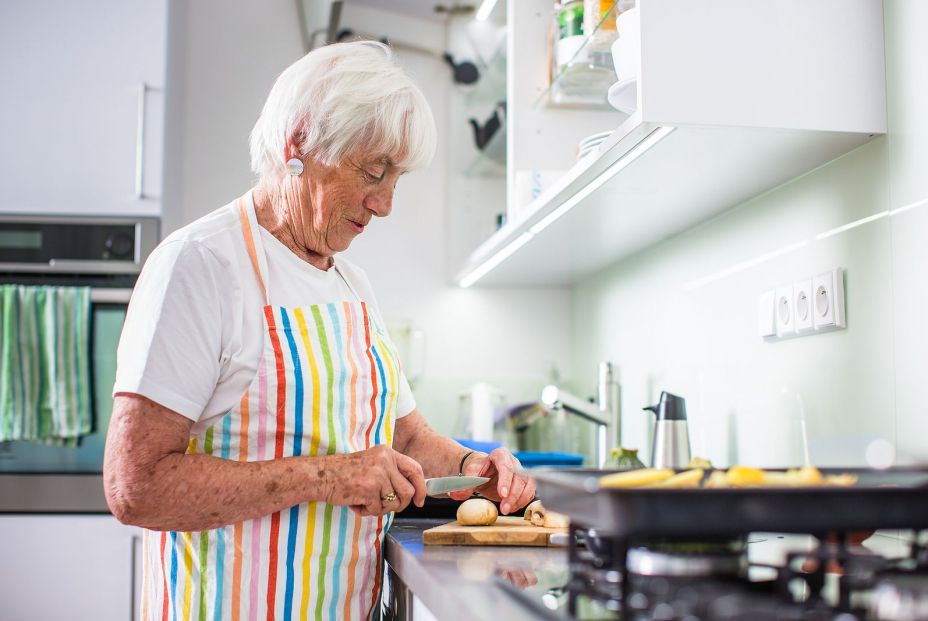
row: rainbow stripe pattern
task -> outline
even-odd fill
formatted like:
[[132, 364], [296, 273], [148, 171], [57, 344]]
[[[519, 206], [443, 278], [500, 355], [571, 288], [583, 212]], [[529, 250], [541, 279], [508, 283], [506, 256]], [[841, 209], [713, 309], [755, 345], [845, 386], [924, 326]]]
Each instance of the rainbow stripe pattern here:
[[[270, 621], [276, 619], [370, 619], [380, 595], [383, 537], [393, 517], [360, 517], [345, 506], [307, 502], [262, 518], [203, 532], [144, 532], [142, 619], [173, 621]], [[364, 301], [346, 301], [298, 308], [264, 306], [266, 332], [264, 350], [254, 380], [236, 408], [191, 441], [187, 451], [242, 461], [274, 459], [290, 456], [319, 456], [363, 450], [378, 444], [391, 445], [400, 383], [400, 363], [381, 321]], [[246, 243], [262, 284], [260, 265], [252, 231], [245, 227]]]

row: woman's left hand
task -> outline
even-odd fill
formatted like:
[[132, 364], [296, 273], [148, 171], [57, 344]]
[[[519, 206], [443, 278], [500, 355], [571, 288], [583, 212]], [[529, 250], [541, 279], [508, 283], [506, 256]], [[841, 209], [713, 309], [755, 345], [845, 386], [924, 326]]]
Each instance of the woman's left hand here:
[[462, 474], [466, 476], [481, 476], [490, 477], [490, 481], [475, 489], [449, 493], [450, 497], [456, 500], [467, 500], [476, 490], [481, 496], [499, 502], [501, 514], [508, 514], [524, 507], [534, 498], [535, 488], [534, 480], [524, 474], [520, 463], [508, 449], [500, 447], [492, 451], [489, 455], [477, 453], [467, 458]]

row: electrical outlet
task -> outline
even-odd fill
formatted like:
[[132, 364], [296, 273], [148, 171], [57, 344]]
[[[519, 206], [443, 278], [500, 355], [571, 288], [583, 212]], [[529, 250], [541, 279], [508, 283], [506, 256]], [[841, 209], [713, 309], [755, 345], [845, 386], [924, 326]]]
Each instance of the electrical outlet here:
[[763, 292], [760, 296], [758, 306], [758, 331], [760, 336], [768, 341], [773, 341], [846, 328], [845, 307], [844, 276], [842, 267], [808, 278], [803, 278], [790, 285], [782, 286]]
[[776, 323], [775, 308], [776, 292], [773, 290], [769, 290], [761, 294], [758, 305], [758, 332], [760, 337], [765, 338], [776, 337]]
[[778, 287], [775, 294], [776, 324], [776, 335], [781, 338], [795, 335], [792, 286]]
[[813, 312], [814, 330], [819, 331], [825, 331], [846, 328], [845, 311], [845, 300], [843, 278], [843, 271], [840, 267], [835, 269], [815, 276], [812, 281], [813, 297]]
[[797, 334], [804, 334], [814, 330], [813, 313], [812, 288], [812, 279], [794, 282], [792, 289], [793, 293], [794, 325]]

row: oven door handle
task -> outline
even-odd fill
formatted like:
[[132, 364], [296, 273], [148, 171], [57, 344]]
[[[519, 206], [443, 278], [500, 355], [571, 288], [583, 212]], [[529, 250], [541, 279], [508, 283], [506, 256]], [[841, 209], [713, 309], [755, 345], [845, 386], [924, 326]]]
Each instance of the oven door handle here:
[[146, 198], [144, 191], [144, 174], [145, 140], [146, 102], [149, 88], [147, 83], [143, 81], [140, 85], [138, 95], [136, 149], [135, 190], [136, 198], [141, 200]]
[[133, 289], [127, 288], [101, 288], [95, 287], [91, 288], [90, 297], [92, 303], [101, 304], [128, 304]]

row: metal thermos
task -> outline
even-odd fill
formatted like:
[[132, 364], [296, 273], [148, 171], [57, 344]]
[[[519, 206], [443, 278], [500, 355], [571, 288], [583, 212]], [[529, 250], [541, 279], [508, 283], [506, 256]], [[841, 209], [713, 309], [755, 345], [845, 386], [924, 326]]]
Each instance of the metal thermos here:
[[685, 468], [691, 460], [685, 402], [683, 398], [664, 391], [661, 396], [658, 404], [643, 409], [653, 411], [656, 417], [651, 455], [653, 468]]

